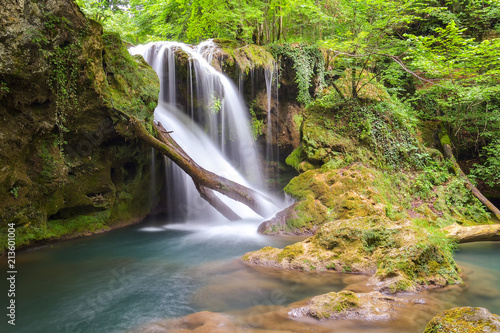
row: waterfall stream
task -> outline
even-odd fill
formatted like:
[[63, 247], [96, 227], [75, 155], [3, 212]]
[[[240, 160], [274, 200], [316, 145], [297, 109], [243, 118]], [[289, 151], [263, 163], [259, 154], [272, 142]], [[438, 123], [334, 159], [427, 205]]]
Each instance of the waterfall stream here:
[[[172, 131], [171, 136], [200, 166], [219, 175], [244, 185], [258, 189], [263, 189], [263, 174], [255, 143], [251, 134], [247, 109], [235, 85], [224, 75], [211, 66], [217, 46], [210, 40], [193, 47], [177, 42], [157, 42], [137, 46], [128, 50], [132, 54], [141, 54], [157, 73], [160, 79], [160, 89], [159, 104], [155, 111], [155, 120], [161, 123], [168, 131]], [[202, 200], [190, 178], [172, 163], [167, 163], [166, 177], [171, 189], [170, 195], [176, 198], [169, 204], [179, 208], [184, 218], [188, 220], [214, 218], [220, 214]], [[224, 196], [218, 196], [242, 217], [258, 217], [249, 208]], [[175, 77], [181, 68], [176, 68], [176, 56], [188, 56], [185, 70], [188, 76], [185, 87], [179, 87], [180, 81]], [[274, 214], [278, 208], [269, 206], [269, 215]], [[185, 91], [185, 96], [178, 96], [179, 91]], [[179, 100], [186, 100], [182, 104]]]

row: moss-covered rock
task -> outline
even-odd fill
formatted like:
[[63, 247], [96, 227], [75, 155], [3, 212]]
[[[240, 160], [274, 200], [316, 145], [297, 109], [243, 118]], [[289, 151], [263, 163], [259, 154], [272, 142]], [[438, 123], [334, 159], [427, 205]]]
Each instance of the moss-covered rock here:
[[221, 50], [217, 57], [219, 58], [219, 63], [222, 63], [222, 70], [235, 80], [241, 74], [248, 77], [252, 71], [263, 70], [274, 70], [275, 65], [275, 61], [273, 57], [264, 47], [253, 44], [239, 45], [233, 42], [229, 43], [225, 40], [217, 39], [213, 41], [220, 46]]
[[303, 313], [317, 319], [331, 319], [345, 316], [348, 317], [348, 313], [356, 312], [360, 307], [360, 300], [354, 292], [345, 290], [347, 291], [331, 292], [327, 294], [316, 296], [311, 299], [306, 307], [291, 311], [291, 315], [296, 317]]
[[310, 271], [323, 271], [330, 270], [353, 273], [374, 274], [371, 282], [377, 290], [392, 293], [402, 291], [412, 292], [425, 288], [441, 287], [450, 284], [462, 283], [458, 268], [453, 260], [453, 244], [445, 235], [423, 226], [416, 226], [408, 219], [393, 221], [383, 215], [373, 216], [353, 218], [345, 220], [337, 220], [326, 223], [311, 237], [302, 242], [287, 246], [283, 250], [270, 248], [248, 253], [244, 257], [245, 261], [252, 264]]
[[[16, 223], [17, 246], [22, 247], [37, 241], [71, 237], [96, 232], [142, 219], [154, 204], [151, 193], [158, 191], [159, 184], [150, 184], [151, 171], [160, 166], [151, 166], [152, 150], [133, 139], [125, 121], [119, 114], [123, 112], [141, 119], [147, 127], [152, 128], [153, 111], [157, 102], [159, 83], [156, 74], [142, 59], [131, 57], [118, 36], [103, 34], [101, 25], [87, 19], [72, 0], [56, 1], [42, 0], [7, 4], [0, 15], [1, 26], [0, 31], [0, 81], [6, 85], [0, 104], [0, 156], [2, 161], [0, 183], [0, 229], [4, 229], [8, 223]], [[0, 251], [6, 246], [0, 242]]]
[[245, 257], [247, 263], [303, 270], [332, 270], [373, 274], [370, 284], [376, 289], [385, 292], [412, 291], [461, 283], [458, 269], [453, 259], [453, 243], [438, 230], [457, 221], [461, 224], [491, 223], [490, 217], [449, 166], [434, 149], [426, 149], [416, 137], [415, 125], [407, 106], [386, 100], [379, 102], [365, 100], [354, 102], [333, 102], [324, 97], [312, 102], [301, 119], [301, 144], [286, 161], [300, 172], [285, 188], [285, 192], [298, 201], [260, 226], [259, 231], [266, 234], [316, 234], [295, 246], [289, 246], [286, 250], [270, 249], [248, 253]]
[[450, 332], [463, 333], [472, 333], [481, 332], [496, 333], [500, 332], [500, 316], [490, 313], [486, 308], [472, 307], [461, 307], [447, 310], [434, 317], [426, 326], [424, 333], [446, 333]]
[[400, 310], [407, 309], [413, 305], [415, 301], [385, 295], [379, 292], [361, 293], [357, 293], [347, 290], [343, 290], [339, 292], [333, 292], [313, 297], [306, 306], [298, 308], [293, 308], [289, 311], [289, 315], [293, 317], [300, 317], [309, 316], [320, 320], [329, 319], [337, 320], [342, 319], [369, 321], [383, 320], [385, 321], [398, 318]]
[[331, 169], [328, 164], [318, 169], [309, 170], [292, 179], [285, 188], [285, 192], [299, 201], [293, 206], [286, 209], [286, 218], [281, 214], [281, 221], [275, 223], [267, 222], [266, 227], [261, 226], [260, 231], [267, 234], [278, 233], [306, 234], [315, 230], [323, 224], [331, 220], [355, 218], [375, 215], [380, 216], [388, 216], [395, 219], [407, 217], [404, 207], [400, 206], [401, 202], [400, 198], [393, 190], [384, 173], [368, 167], [360, 163], [355, 163], [341, 169]]

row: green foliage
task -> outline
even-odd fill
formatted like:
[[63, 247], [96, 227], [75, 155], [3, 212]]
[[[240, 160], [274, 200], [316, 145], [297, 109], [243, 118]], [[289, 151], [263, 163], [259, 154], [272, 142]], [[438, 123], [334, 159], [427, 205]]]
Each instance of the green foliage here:
[[72, 44], [65, 47], [57, 47], [51, 54], [49, 58], [49, 63], [51, 67], [49, 82], [49, 86], [56, 97], [56, 117], [55, 122], [59, 132], [59, 147], [62, 151], [62, 147], [64, 140], [62, 135], [69, 131], [66, 127], [66, 114], [77, 111], [78, 109], [78, 97], [77, 93], [79, 69], [78, 62], [78, 57], [77, 53], [80, 48], [76, 45]]
[[0, 92], [3, 93], [8, 93], [10, 90], [8, 86], [4, 81], [0, 81]]
[[262, 119], [258, 119], [253, 108], [249, 108], [251, 118], [250, 119], [250, 124], [254, 140], [257, 140], [258, 137], [263, 134], [263, 126], [264, 120]]
[[298, 101], [306, 105], [313, 101], [309, 90], [310, 90], [314, 76], [318, 77], [321, 86], [324, 82], [324, 58], [317, 46], [284, 44], [272, 44], [268, 46], [274, 58], [281, 62], [286, 61], [285, 57], [291, 60], [296, 74], [295, 81], [298, 86], [298, 92], [297, 101]]
[[9, 93], [10, 90], [7, 84], [7, 83], [2, 80], [0, 80], [0, 99], [2, 98]]
[[470, 151], [471, 145], [477, 153], [481, 147], [489, 145], [500, 133], [500, 105], [499, 94], [500, 60], [498, 56], [500, 49], [500, 38], [495, 38], [478, 41], [466, 35], [467, 29], [458, 25], [455, 21], [450, 21], [446, 26], [436, 28], [434, 35], [424, 36], [407, 35], [411, 64], [420, 71], [426, 73], [428, 80], [435, 83], [419, 91], [415, 96], [415, 104], [425, 100], [433, 112], [430, 117], [443, 121], [453, 134], [458, 144], [457, 149], [461, 151]]
[[324, 34], [332, 31], [333, 23], [332, 17], [337, 11], [337, 4], [331, 1], [297, 0], [242, 1], [230, 0], [220, 1], [198, 0], [125, 0], [119, 1], [77, 0], [78, 4], [87, 16], [103, 24], [107, 30], [120, 33], [124, 39], [130, 42], [144, 42], [154, 40], [174, 39], [189, 42], [198, 42], [203, 39], [212, 38], [226, 38], [242, 40], [246, 42], [253, 42], [260, 45], [278, 41], [300, 41], [321, 39]]
[[13, 196], [16, 200], [17, 199], [19, 194], [18, 192], [20, 188], [21, 187], [17, 185], [17, 186], [12, 187], [10, 191], [10, 192]]
[[214, 94], [211, 99], [209, 107], [210, 111], [215, 114], [218, 114], [221, 109], [222, 106], [220, 97], [219, 97]]
[[[388, 168], [394, 170], [403, 168], [410, 169], [423, 169], [429, 160], [429, 155], [416, 138], [416, 121], [414, 109], [407, 103], [403, 103], [396, 98], [380, 102], [370, 101], [353, 101], [345, 102], [335, 97], [331, 98], [324, 97], [310, 105], [310, 109], [319, 112], [329, 112], [334, 113], [330, 116], [337, 121], [330, 121], [331, 126], [341, 135], [350, 137], [366, 145], [372, 150], [379, 153], [377, 159], [370, 163], [376, 163], [378, 167]], [[333, 92], [328, 96], [336, 96]]]
[[500, 140], [497, 139], [489, 144], [489, 145], [483, 148], [483, 157], [485, 161], [484, 164], [474, 164], [473, 175], [485, 181], [488, 185], [492, 187], [496, 185], [500, 184]]
[[85, 14], [88, 17], [98, 22], [103, 25], [106, 31], [120, 34], [123, 39], [131, 43], [138, 43], [140, 40], [141, 30], [136, 23], [136, 19], [129, 10], [130, 0], [76, 0], [76, 2]]

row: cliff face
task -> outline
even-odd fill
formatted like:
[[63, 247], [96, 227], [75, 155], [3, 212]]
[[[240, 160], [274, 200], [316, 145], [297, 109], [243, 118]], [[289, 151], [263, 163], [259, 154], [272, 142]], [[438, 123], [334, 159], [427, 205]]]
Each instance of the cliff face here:
[[117, 110], [133, 115], [147, 124], [151, 124], [159, 90], [159, 84], [156, 74], [141, 58], [131, 57], [118, 37], [104, 34], [100, 25], [87, 19], [72, 0], [52, 0], [4, 2], [0, 20], [0, 229], [5, 229], [8, 223], [16, 223], [18, 247], [39, 240], [76, 236], [105, 229], [117, 224], [129, 223], [142, 219], [151, 209], [159, 185], [150, 183], [151, 171], [151, 149], [127, 135], [126, 123], [119, 116]]

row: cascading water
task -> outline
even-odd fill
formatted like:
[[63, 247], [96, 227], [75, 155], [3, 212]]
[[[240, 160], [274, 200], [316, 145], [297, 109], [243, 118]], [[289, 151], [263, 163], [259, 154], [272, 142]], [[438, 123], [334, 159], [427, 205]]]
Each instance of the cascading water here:
[[[277, 148], [279, 145], [279, 119], [278, 96], [279, 75], [277, 65], [274, 68], [265, 70], [266, 97], [267, 97], [267, 122], [266, 145], [266, 161], [272, 166], [275, 172], [267, 174], [268, 178], [274, 177], [278, 180], [279, 176], [279, 149]], [[276, 102], [274, 112], [275, 112], [274, 117], [272, 111], [272, 103], [273, 97]], [[276, 94], [275, 97], [273, 96], [273, 88]]]
[[273, 155], [272, 139], [273, 133], [272, 118], [271, 111], [272, 89], [272, 84], [274, 71], [267, 69], [266, 68], [265, 73], [266, 90], [267, 98], [267, 137], [266, 154], [266, 158], [269, 162], [272, 159]]
[[[155, 121], [159, 121], [168, 131], [172, 131], [171, 136], [198, 164], [208, 170], [247, 186], [262, 188], [263, 178], [258, 156], [249, 125], [248, 113], [236, 88], [230, 80], [210, 65], [217, 47], [211, 40], [199, 44], [194, 48], [178, 42], [157, 42], [139, 46], [129, 49], [130, 54], [141, 54], [157, 73], [160, 79], [160, 93], [159, 104], [155, 111]], [[180, 209], [184, 219], [208, 218], [218, 216], [217, 212], [200, 197], [191, 179], [173, 163], [168, 163], [166, 179], [176, 195], [181, 194], [175, 203], [169, 203]], [[184, 89], [179, 87], [179, 81], [176, 77], [176, 58], [178, 54], [189, 57], [186, 66], [185, 95], [179, 97], [178, 93]], [[242, 217], [257, 217], [249, 208], [221, 195], [220, 198]], [[275, 212], [275, 207], [269, 210], [271, 214]]]

